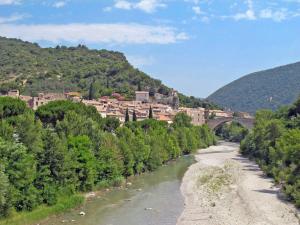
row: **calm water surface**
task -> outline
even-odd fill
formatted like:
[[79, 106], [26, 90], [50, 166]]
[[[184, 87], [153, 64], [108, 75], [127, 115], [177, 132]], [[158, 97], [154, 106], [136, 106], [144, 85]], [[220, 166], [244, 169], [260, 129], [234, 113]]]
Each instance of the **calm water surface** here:
[[[160, 168], [154, 172], [135, 177], [132, 181], [133, 185], [126, 190], [115, 190], [100, 197], [97, 197], [89, 201], [82, 207], [60, 216], [56, 218], [52, 218], [44, 224], [48, 225], [57, 224], [69, 224], [92, 225], [175, 225], [178, 218], [183, 210], [184, 202], [183, 198], [180, 192], [180, 186], [182, 178], [186, 170], [194, 161], [193, 156], [187, 156]], [[78, 215], [80, 211], [84, 211], [87, 215], [83, 216]]]

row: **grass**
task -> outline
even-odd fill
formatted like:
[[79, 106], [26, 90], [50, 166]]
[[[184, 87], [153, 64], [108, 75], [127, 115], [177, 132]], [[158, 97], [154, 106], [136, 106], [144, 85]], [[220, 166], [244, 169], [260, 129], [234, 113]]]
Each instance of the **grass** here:
[[84, 203], [84, 197], [81, 195], [75, 195], [73, 196], [67, 197], [63, 197], [59, 199], [57, 204], [53, 206], [48, 207], [50, 206], [43, 205], [30, 212], [14, 212], [10, 217], [3, 219], [0, 220], [0, 225], [29, 225], [46, 218], [52, 215], [61, 213], [76, 207]]

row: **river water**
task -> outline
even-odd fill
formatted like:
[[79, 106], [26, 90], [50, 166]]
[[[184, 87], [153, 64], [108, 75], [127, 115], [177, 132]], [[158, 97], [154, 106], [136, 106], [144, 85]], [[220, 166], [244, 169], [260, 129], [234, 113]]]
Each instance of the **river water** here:
[[[65, 224], [96, 225], [175, 225], [178, 218], [183, 211], [184, 201], [180, 191], [181, 179], [188, 168], [194, 161], [193, 156], [185, 156], [151, 173], [148, 173], [135, 177], [131, 180], [132, 184], [127, 190], [114, 190], [88, 201], [85, 205], [80, 208], [59, 216], [50, 219], [42, 224], [50, 225]], [[84, 211], [87, 215], [83, 216], [78, 215], [80, 211]]]

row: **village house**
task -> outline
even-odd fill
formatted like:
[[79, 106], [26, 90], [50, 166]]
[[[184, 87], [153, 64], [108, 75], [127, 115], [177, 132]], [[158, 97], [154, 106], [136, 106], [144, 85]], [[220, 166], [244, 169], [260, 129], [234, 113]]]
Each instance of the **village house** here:
[[66, 96], [64, 94], [58, 93], [39, 93], [37, 97], [32, 97], [32, 98], [29, 103], [30, 107], [35, 110], [40, 106], [47, 104], [49, 102], [57, 100], [66, 100]]
[[[156, 93], [154, 100], [149, 98], [149, 92], [144, 91], [136, 92], [136, 99], [132, 101], [125, 101], [123, 97], [119, 93], [114, 93], [114, 96], [104, 96], [98, 99], [92, 100], [88, 100], [82, 99], [80, 92], [70, 92], [62, 94], [58, 93], [39, 93], [37, 97], [26, 96], [20, 95], [18, 90], [12, 90], [8, 92], [7, 96], [20, 98], [28, 104], [28, 106], [35, 110], [40, 106], [44, 105], [52, 101], [59, 100], [71, 100], [75, 102], [81, 102], [88, 106], [94, 106], [99, 114], [104, 118], [109, 117], [118, 118], [122, 124], [125, 122], [125, 115], [127, 110], [132, 121], [133, 113], [135, 112], [138, 121], [144, 120], [149, 118], [149, 114], [150, 108], [152, 108], [153, 118], [160, 121], [164, 121], [171, 125], [175, 116], [179, 112], [183, 112], [192, 118], [192, 124], [199, 126], [206, 123], [206, 115], [207, 111], [211, 115], [215, 115], [217, 117], [233, 117], [233, 112], [228, 112], [220, 110], [212, 110], [206, 111], [204, 108], [191, 108], [183, 107], [178, 109], [174, 108], [174, 98], [176, 101], [177, 92], [173, 91], [171, 95], [166, 96]], [[239, 116], [245, 118], [251, 117], [248, 113], [240, 113]]]
[[149, 92], [147, 91], [136, 91], [135, 93], [136, 97], [135, 100], [138, 101], [146, 103], [149, 102], [150, 98], [149, 96]]
[[187, 115], [191, 117], [192, 121], [191, 121], [193, 125], [198, 126], [202, 125], [206, 123], [205, 116], [205, 109], [203, 108], [187, 108], [183, 107], [178, 109], [180, 110], [178, 111], [186, 113]]
[[8, 90], [7, 96], [17, 98], [20, 96], [19, 90], [10, 90], [9, 92]]

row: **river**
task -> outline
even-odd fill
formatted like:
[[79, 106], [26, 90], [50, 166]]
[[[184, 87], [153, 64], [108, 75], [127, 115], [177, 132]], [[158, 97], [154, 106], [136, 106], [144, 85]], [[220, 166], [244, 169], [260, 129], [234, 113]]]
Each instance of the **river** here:
[[[193, 156], [184, 156], [177, 160], [166, 165], [151, 173], [146, 173], [136, 177], [131, 180], [132, 184], [127, 190], [114, 190], [88, 201], [80, 208], [59, 216], [53, 217], [46, 221], [40, 224], [52, 225], [61, 224], [100, 225], [174, 225], [182, 212], [184, 207], [184, 200], [180, 191], [180, 187], [183, 175], [191, 164], [195, 162]], [[87, 215], [83, 216], [78, 215], [80, 211], [84, 211]]]

